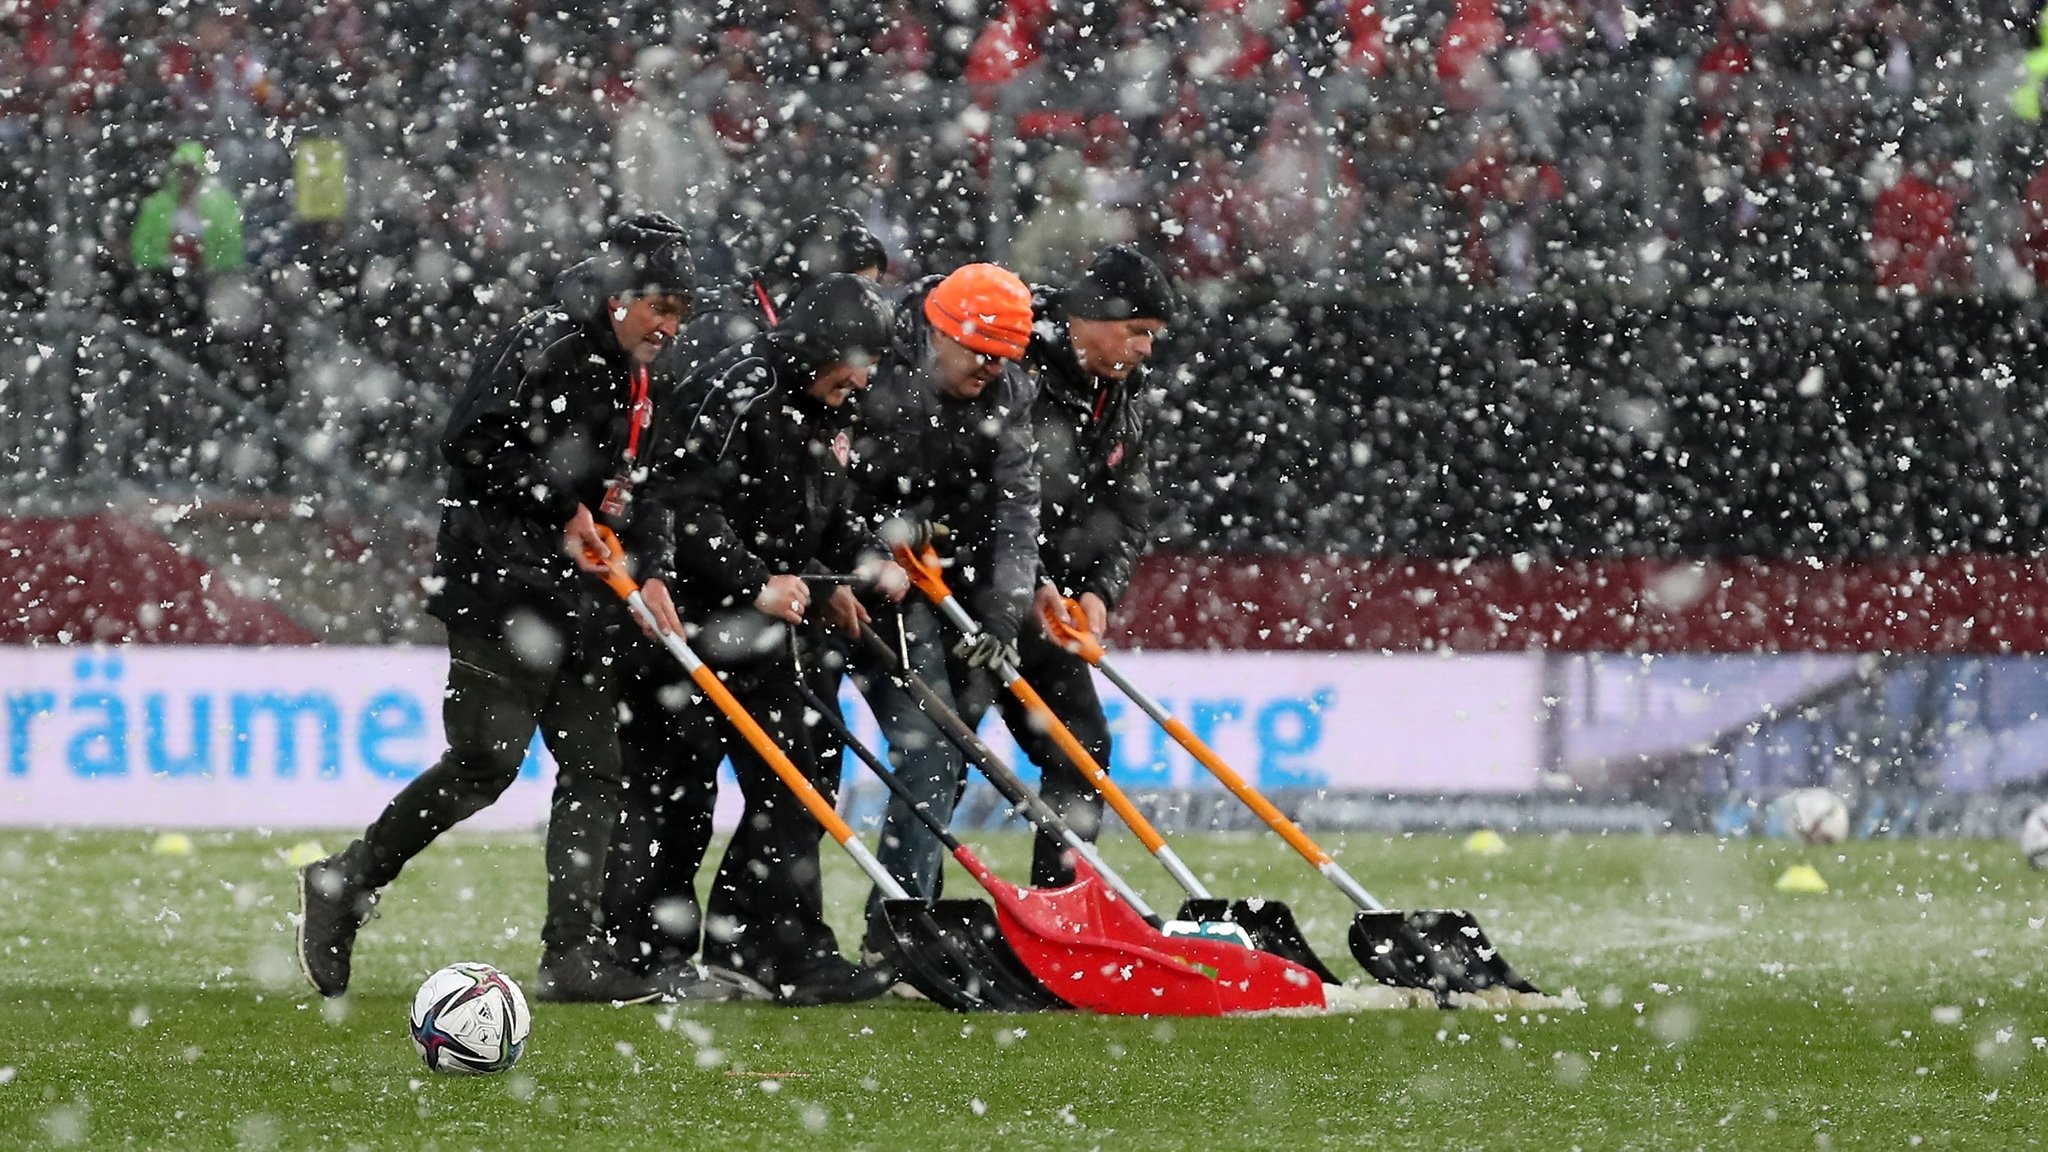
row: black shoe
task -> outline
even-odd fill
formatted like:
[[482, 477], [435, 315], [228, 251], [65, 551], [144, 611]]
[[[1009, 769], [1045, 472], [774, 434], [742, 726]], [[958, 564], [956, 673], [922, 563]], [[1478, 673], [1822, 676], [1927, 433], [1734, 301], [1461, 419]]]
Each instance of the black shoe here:
[[768, 1001], [775, 999], [773, 992], [758, 981], [738, 971], [724, 968], [683, 962], [666, 965], [657, 972], [655, 978], [662, 988], [663, 1000], [685, 1002], [725, 1002], [745, 1000]]
[[539, 970], [535, 994], [537, 1000], [548, 1003], [600, 1003], [618, 1005], [644, 1003], [663, 998], [665, 991], [661, 979], [631, 971], [596, 949], [576, 949], [544, 957]]
[[876, 998], [887, 992], [898, 980], [892, 964], [861, 965], [834, 954], [810, 957], [798, 966], [787, 964], [781, 966], [772, 985], [778, 1003], [799, 1006], [855, 1003]]
[[350, 979], [353, 943], [360, 926], [373, 915], [377, 894], [364, 888], [352, 878], [339, 857], [329, 857], [305, 866], [300, 872], [301, 910], [297, 925], [297, 954], [302, 971], [321, 996], [334, 997], [346, 992]]

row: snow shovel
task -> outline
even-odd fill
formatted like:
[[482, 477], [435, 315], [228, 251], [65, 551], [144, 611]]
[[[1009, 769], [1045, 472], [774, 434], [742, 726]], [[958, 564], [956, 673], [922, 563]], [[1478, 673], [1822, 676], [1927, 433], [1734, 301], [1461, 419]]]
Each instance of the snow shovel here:
[[1437, 994], [1441, 1003], [1450, 992], [1480, 993], [1497, 987], [1530, 994], [1541, 991], [1517, 973], [1499, 953], [1469, 911], [1444, 909], [1403, 913], [1386, 908], [1297, 826], [1261, 795], [1188, 728], [1128, 680], [1108, 660], [1100, 640], [1087, 629], [1079, 605], [1068, 600], [1065, 615], [1043, 614], [1050, 636], [1096, 668], [1173, 737], [1302, 856], [1361, 909], [1348, 935], [1352, 953], [1369, 974], [1386, 985], [1427, 989]]
[[[1279, 956], [1314, 971], [1323, 982], [1337, 984], [1342, 982], [1311, 948], [1287, 904], [1268, 900], [1222, 900], [1214, 897], [1066, 726], [1013, 666], [1004, 662], [994, 669], [1006, 688], [1021, 701], [1054, 740], [1077, 771], [1092, 784], [1149, 851], [1185, 890], [1189, 898], [1178, 913], [1181, 920], [1232, 922], [1244, 930], [1257, 949]], [[982, 631], [945, 584], [934, 553], [928, 546], [919, 554], [902, 545], [895, 556], [917, 586], [966, 637], [972, 639]]]
[[[681, 637], [658, 627], [635, 581], [624, 572], [623, 553], [614, 534], [605, 527], [598, 528], [607, 548], [605, 582], [658, 637], [680, 662], [696, 684], [838, 844], [845, 849], [888, 898], [915, 903], [859, 839], [833, 808]], [[899, 975], [931, 1000], [957, 1011], [984, 1009], [1014, 1010], [1002, 992], [1007, 987], [984, 941], [976, 934], [952, 931], [936, 917], [908, 914], [891, 920]]]
[[[859, 638], [889, 672], [1006, 797], [1039, 828], [1062, 839], [1076, 854], [1074, 883], [1055, 889], [1018, 889], [1000, 885], [963, 847], [954, 854], [995, 896], [998, 914], [1013, 945], [1035, 974], [1069, 1003], [1102, 1012], [1172, 1014], [1211, 1014], [1186, 1011], [1174, 998], [1177, 994], [1195, 1002], [1200, 989], [1181, 984], [1158, 986], [1155, 974], [1142, 969], [1076, 966], [1071, 955], [1044, 948], [1047, 933], [1019, 935], [1010, 919], [1020, 907], [1036, 909], [1070, 931], [1102, 933], [1096, 942], [1161, 956], [1200, 975], [1223, 1013], [1328, 1007], [1319, 975], [1281, 957], [1217, 940], [1167, 935], [1159, 930], [1159, 918], [1084, 840], [1010, 770], [914, 671], [865, 623]], [[937, 820], [923, 812], [928, 828]]]
[[[947, 938], [974, 940], [984, 962], [981, 973], [989, 979], [981, 991], [985, 1006], [994, 1010], [1023, 1013], [1066, 1009], [1071, 1006], [1044, 987], [1006, 942], [991, 905], [978, 900], [937, 900], [928, 902], [915, 897], [904, 899], [890, 897], [882, 901], [882, 913], [895, 939], [914, 938], [928, 919], [943, 925]], [[805, 680], [794, 634], [790, 642], [792, 658], [798, 665], [797, 687], [802, 698], [892, 793], [914, 807], [922, 820], [957, 857], [959, 846], [923, 806], [916, 805], [907, 788], [846, 725], [837, 708], [820, 698]]]

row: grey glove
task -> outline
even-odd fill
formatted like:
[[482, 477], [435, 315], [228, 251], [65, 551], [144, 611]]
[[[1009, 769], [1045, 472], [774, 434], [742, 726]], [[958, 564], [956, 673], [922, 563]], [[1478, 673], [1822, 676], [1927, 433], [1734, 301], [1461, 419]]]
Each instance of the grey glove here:
[[1019, 652], [1016, 641], [1001, 639], [989, 632], [984, 631], [971, 638], [962, 640], [953, 650], [953, 655], [964, 660], [973, 668], [993, 670], [1005, 664], [1014, 669], [1019, 664]]
[[917, 521], [912, 533], [911, 544], [913, 550], [920, 551], [927, 546], [939, 546], [949, 541], [951, 534], [949, 526], [942, 522], [930, 520]]
[[907, 546], [914, 552], [922, 551], [926, 546], [937, 546], [948, 542], [951, 535], [950, 528], [945, 524], [937, 521], [896, 516], [888, 519], [881, 524], [879, 534], [883, 542], [890, 547]]

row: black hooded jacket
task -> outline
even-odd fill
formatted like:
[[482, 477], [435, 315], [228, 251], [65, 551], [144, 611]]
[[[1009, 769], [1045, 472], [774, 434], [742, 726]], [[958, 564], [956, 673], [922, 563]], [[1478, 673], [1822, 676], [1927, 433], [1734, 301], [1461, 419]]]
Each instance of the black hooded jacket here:
[[857, 503], [870, 523], [938, 521], [950, 528], [958, 581], [954, 587], [985, 628], [999, 637], [1014, 639], [1030, 605], [1038, 566], [1039, 468], [1031, 418], [1033, 384], [1020, 368], [1011, 364], [972, 401], [941, 396], [930, 349], [931, 328], [923, 312], [924, 298], [942, 277], [933, 276], [914, 286], [898, 309], [894, 343], [872, 375], [855, 441]]
[[769, 299], [752, 276], [700, 289], [691, 318], [680, 328], [675, 343], [663, 353], [663, 363], [674, 377], [683, 380], [720, 353], [773, 328], [781, 308]]
[[1143, 551], [1151, 524], [1152, 486], [1146, 429], [1151, 416], [1145, 367], [1137, 367], [1121, 382], [1098, 379], [1085, 372], [1075, 358], [1058, 289], [1034, 288], [1034, 328], [1023, 364], [1038, 386], [1031, 413], [1038, 440], [1042, 495], [1039, 554], [1044, 573], [1068, 596], [1093, 591], [1112, 609], [1128, 590], [1137, 557]]
[[885, 249], [853, 211], [843, 208], [830, 208], [797, 224], [758, 271], [746, 271], [700, 289], [694, 314], [680, 332], [671, 353], [684, 368], [674, 374], [680, 379], [712, 356], [775, 327], [805, 289], [834, 274], [855, 273], [871, 268], [887, 271], [889, 263]]
[[[535, 616], [588, 655], [609, 652], [613, 634], [632, 626], [623, 608], [596, 577], [578, 572], [562, 549], [563, 531], [580, 503], [597, 515], [608, 481], [623, 468], [631, 404], [632, 361], [613, 331], [589, 268], [580, 264], [565, 274], [558, 286], [558, 304], [529, 314], [483, 351], [451, 414], [440, 447], [450, 469], [438, 535], [435, 580], [428, 609], [451, 628], [501, 635], [514, 616]], [[673, 546], [667, 519], [656, 505], [636, 494], [624, 523], [614, 523], [641, 580], [665, 577]], [[653, 424], [642, 432], [638, 471], [644, 473], [650, 449], [662, 439], [669, 385], [652, 373]]]
[[717, 612], [749, 607], [770, 576], [818, 571], [847, 572], [880, 547], [856, 521], [849, 502], [849, 467], [854, 401], [833, 409], [807, 391], [818, 367], [789, 340], [772, 331], [719, 353], [682, 384], [675, 440], [662, 444], [655, 499], [672, 511], [677, 549], [672, 594], [683, 617], [700, 621]]

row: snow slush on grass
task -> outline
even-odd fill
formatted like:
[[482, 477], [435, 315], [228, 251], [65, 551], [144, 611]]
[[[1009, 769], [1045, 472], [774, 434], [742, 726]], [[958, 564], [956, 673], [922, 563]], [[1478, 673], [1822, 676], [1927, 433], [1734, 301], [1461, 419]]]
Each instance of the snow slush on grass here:
[[[156, 854], [154, 832], [5, 832], [0, 845], [0, 1148], [780, 1149], [785, 1148], [1410, 1148], [2027, 1146], [2037, 1129], [2034, 1086], [2048, 1076], [2048, 1009], [2039, 974], [2048, 881], [2003, 843], [1855, 842], [1830, 847], [1673, 837], [1514, 837], [1510, 854], [1471, 854], [1456, 836], [1334, 837], [1330, 847], [1395, 899], [1474, 910], [1515, 967], [1551, 994], [1473, 998], [1446, 1012], [1424, 993], [1380, 987], [1362, 976], [1345, 943], [1354, 909], [1270, 837], [1186, 836], [1176, 842], [1207, 884], [1288, 901], [1311, 943], [1347, 981], [1326, 988], [1331, 1010], [1278, 1017], [1202, 1019], [957, 1015], [905, 998], [810, 1010], [761, 1005], [537, 1006], [528, 1052], [508, 1074], [455, 1081], [422, 1068], [406, 1027], [408, 1001], [425, 975], [455, 960], [482, 960], [525, 982], [536, 964], [543, 881], [538, 837], [453, 834], [408, 867], [362, 935], [351, 994], [328, 1002], [310, 995], [292, 962], [293, 863], [305, 835], [191, 833], [188, 853]], [[865, 880], [827, 846], [825, 895], [843, 940], [854, 939]], [[1172, 887], [1132, 839], [1113, 835], [1104, 852], [1156, 900]], [[1030, 841], [1004, 833], [977, 837], [999, 875], [1024, 875]], [[1824, 874], [1826, 892], [1779, 892], [1774, 880], [1795, 865]], [[973, 895], [973, 883], [952, 873], [949, 895]]]

